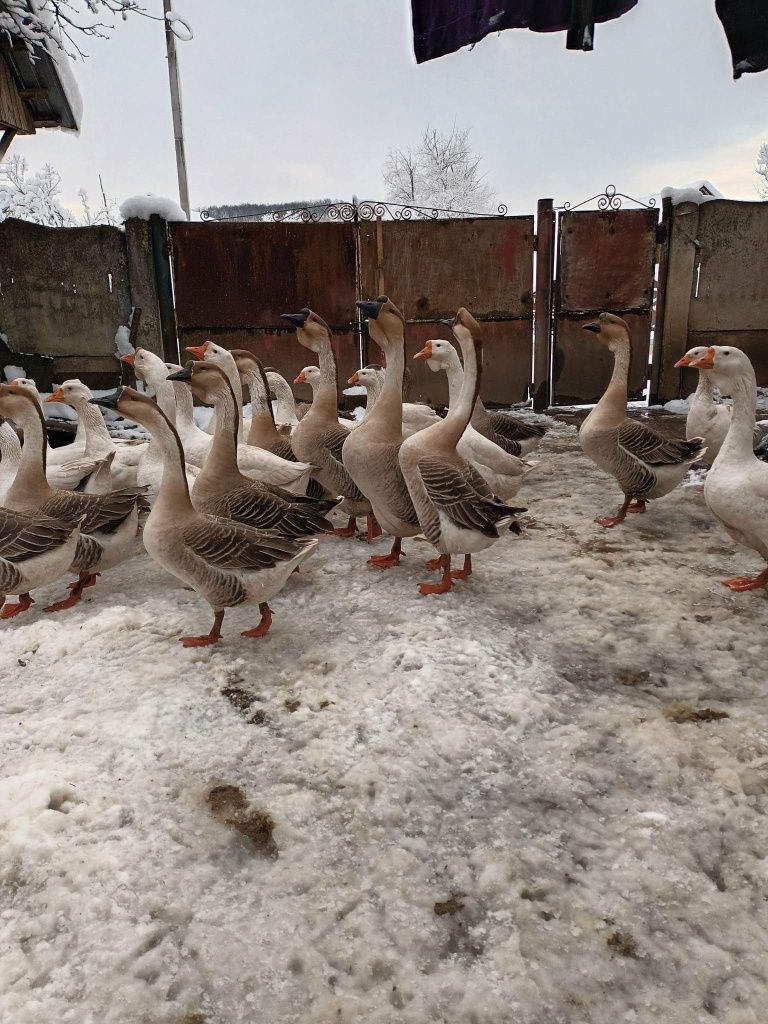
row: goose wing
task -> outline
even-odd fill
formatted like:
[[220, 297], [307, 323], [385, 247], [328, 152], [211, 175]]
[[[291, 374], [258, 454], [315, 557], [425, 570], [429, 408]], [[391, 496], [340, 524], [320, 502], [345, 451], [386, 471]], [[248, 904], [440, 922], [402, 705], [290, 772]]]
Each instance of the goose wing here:
[[418, 469], [430, 500], [459, 527], [480, 532], [489, 537], [498, 537], [496, 525], [500, 520], [514, 518], [514, 514], [523, 509], [513, 509], [498, 500], [484, 496], [456, 466], [432, 456], [419, 459]]
[[260, 532], [243, 524], [209, 515], [201, 515], [182, 529], [181, 533], [185, 546], [206, 563], [219, 569], [230, 570], [257, 570], [271, 568], [280, 562], [292, 558], [300, 549], [300, 544], [295, 541]]
[[694, 459], [705, 449], [703, 438], [694, 438], [687, 440], [679, 440], [666, 437], [642, 423], [632, 420], [627, 420], [618, 428], [618, 442], [620, 447], [631, 456], [650, 466], [669, 465], [677, 465]]
[[61, 491], [56, 493], [44, 504], [42, 509], [45, 515], [66, 521], [78, 520], [85, 516], [82, 525], [83, 532], [88, 533], [99, 530], [109, 533], [118, 527], [132, 511], [138, 500], [144, 495], [146, 488], [124, 488], [103, 495]]
[[508, 413], [500, 412], [493, 412], [489, 414], [492, 427], [495, 432], [512, 441], [519, 441], [543, 437], [546, 432], [547, 428], [540, 424], [532, 423]]
[[65, 490], [74, 490], [86, 482], [91, 475], [102, 465], [104, 459], [95, 459], [87, 457], [80, 457], [71, 459], [62, 463], [54, 463], [46, 468], [46, 477], [50, 485], [55, 488]]
[[342, 460], [342, 450], [344, 442], [349, 437], [349, 432], [342, 427], [329, 426], [322, 434], [320, 440], [327, 453], [326, 463], [322, 468], [325, 474], [331, 479], [333, 492], [353, 501], [364, 501], [364, 496], [354, 483], [344, 467]]
[[76, 524], [42, 516], [32, 516], [0, 508], [0, 557], [9, 562], [16, 563], [46, 553], [65, 543], [71, 535]]

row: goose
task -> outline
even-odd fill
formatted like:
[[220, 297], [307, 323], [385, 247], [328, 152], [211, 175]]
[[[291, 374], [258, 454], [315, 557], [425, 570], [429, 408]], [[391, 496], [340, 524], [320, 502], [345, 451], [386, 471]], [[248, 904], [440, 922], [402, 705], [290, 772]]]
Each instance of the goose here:
[[378, 527], [373, 518], [370, 504], [349, 475], [342, 462], [342, 447], [349, 433], [338, 422], [337, 366], [328, 325], [316, 313], [305, 307], [299, 313], [282, 314], [282, 318], [295, 327], [297, 339], [302, 346], [319, 355], [319, 365], [316, 377], [314, 371], [307, 367], [295, 380], [309, 379], [308, 371], [316, 381], [313, 404], [306, 414], [299, 422], [292, 435], [293, 448], [298, 457], [312, 464], [314, 476], [330, 494], [344, 498], [340, 509], [349, 516], [347, 527], [334, 532], [337, 536], [354, 537], [356, 530], [356, 516], [368, 515], [368, 541], [379, 535]]
[[510, 454], [517, 456], [528, 454], [536, 448], [548, 430], [545, 425], [532, 422], [504, 411], [489, 412], [479, 398], [472, 416], [472, 426], [483, 436], [497, 444]]
[[[493, 493], [504, 500], [514, 497], [519, 490], [525, 475], [535, 468], [535, 464], [526, 463], [516, 456], [508, 453], [503, 447], [479, 433], [471, 421], [457, 445], [458, 451], [486, 480]], [[449, 401], [451, 405], [459, 400], [464, 372], [457, 351], [450, 342], [440, 339], [425, 342], [424, 348], [413, 357], [425, 360], [433, 372], [445, 371], [449, 387]]]
[[198, 426], [194, 417], [194, 403], [192, 390], [185, 382], [173, 380], [172, 375], [182, 370], [181, 366], [177, 364], [165, 363], [166, 371], [170, 375], [167, 379], [172, 381], [175, 404], [175, 419], [174, 424], [181, 440], [185, 453], [186, 460], [196, 466], [202, 467], [208, 454], [211, 444], [211, 435]]
[[[138, 348], [133, 353], [121, 356], [121, 361], [132, 368], [137, 379], [153, 389], [156, 402], [171, 422], [175, 424], [176, 412], [176, 404], [173, 384], [167, 380], [168, 372], [165, 364], [161, 358], [147, 349]], [[137, 469], [137, 483], [147, 488], [152, 495], [157, 493], [161, 484], [163, 473], [162, 452], [158, 441], [151, 439], [141, 455]], [[185, 459], [185, 471], [191, 488], [200, 468]]]
[[[245, 475], [299, 494], [305, 494], [308, 485], [312, 468], [306, 461], [291, 461], [262, 448], [243, 442], [242, 389], [238, 369], [232, 354], [227, 350], [209, 341], [200, 346], [193, 346], [186, 349], [196, 360], [208, 361], [220, 368], [228, 378], [237, 402], [238, 418], [238, 465]], [[245, 420], [246, 431], [250, 431], [250, 420]], [[215, 411], [211, 420], [215, 420]]]
[[272, 530], [284, 537], [299, 537], [333, 531], [333, 526], [324, 516], [338, 503], [334, 501], [318, 502], [269, 487], [243, 475], [237, 465], [237, 449], [235, 437], [237, 408], [235, 397], [227, 377], [220, 368], [209, 362], [190, 361], [185, 368], [171, 374], [169, 380], [188, 389], [195, 397], [216, 409], [216, 430], [208, 457], [192, 488], [191, 499], [196, 510], [235, 520], [261, 530]]
[[[700, 461], [706, 466], [711, 467], [724, 441], [730, 427], [731, 417], [731, 406], [715, 401], [715, 388], [708, 370], [699, 368], [699, 381], [686, 419], [686, 438], [703, 437], [707, 447], [706, 453]], [[689, 349], [674, 365], [676, 369], [694, 365], [696, 361], [705, 357], [708, 350], [706, 346], [700, 346]], [[754, 433], [755, 453], [760, 457], [759, 446], [762, 439], [762, 432], [756, 424]]]
[[[75, 556], [80, 537], [82, 517], [74, 521], [62, 521], [42, 515], [32, 515], [0, 508], [0, 613], [0, 619], [10, 619], [27, 610], [34, 602], [31, 596], [31, 590], [54, 583], [66, 573]], [[19, 595], [16, 603], [5, 603], [9, 593]]]
[[69, 586], [69, 597], [43, 610], [53, 612], [68, 608], [80, 600], [84, 589], [95, 584], [98, 574], [121, 563], [131, 554], [138, 528], [138, 503], [143, 495], [143, 488], [126, 488], [105, 494], [87, 494], [56, 489], [49, 484], [45, 474], [47, 450], [44, 418], [40, 405], [29, 391], [17, 386], [0, 385], [0, 414], [15, 421], [23, 428], [25, 440], [20, 467], [6, 496], [5, 504], [8, 509], [34, 516], [46, 516], [70, 525], [80, 524], [81, 532], [71, 564], [72, 571], [78, 573], [78, 579]]
[[272, 612], [267, 602], [282, 589], [292, 572], [314, 552], [318, 544], [316, 539], [295, 540], [256, 530], [239, 522], [196, 510], [191, 500], [184, 465], [184, 454], [178, 434], [158, 404], [131, 388], [119, 388], [111, 395], [92, 400], [97, 404], [110, 408], [145, 427], [157, 441], [162, 454], [164, 470], [160, 489], [144, 528], [144, 545], [151, 558], [207, 601], [214, 612], [214, 622], [208, 635], [181, 637], [184, 647], [208, 646], [219, 641], [225, 609], [249, 602], [257, 602], [261, 616], [259, 625], [240, 634], [247, 637], [263, 637], [271, 626]]
[[5, 497], [12, 484], [21, 461], [22, 451], [21, 443], [15, 429], [5, 419], [0, 419], [0, 506], [4, 505]]
[[[738, 543], [755, 551], [768, 563], [768, 465], [755, 456], [753, 449], [757, 392], [755, 374], [751, 362], [744, 352], [731, 346], [710, 346], [702, 357], [693, 360], [690, 365], [709, 374], [713, 383], [732, 398], [733, 406], [728, 433], [707, 476], [704, 487], [704, 495], [707, 506], [732, 539]], [[757, 577], [736, 577], [722, 581], [725, 586], [734, 591], [746, 591], [768, 586], [768, 565]]]
[[667, 438], [640, 422], [629, 419], [627, 415], [627, 385], [631, 354], [629, 329], [624, 319], [609, 313], [602, 313], [598, 320], [583, 325], [583, 329], [595, 333], [598, 341], [614, 353], [614, 367], [612, 377], [604, 394], [583, 422], [579, 434], [582, 450], [599, 468], [615, 477], [624, 494], [624, 503], [615, 515], [596, 518], [596, 522], [604, 528], [610, 528], [624, 521], [628, 513], [645, 513], [647, 501], [666, 495], [681, 483], [691, 466], [704, 455], [706, 448], [703, 438], [695, 437], [684, 441]]
[[374, 406], [356, 428], [348, 434], [342, 449], [343, 466], [360, 490], [370, 502], [373, 513], [382, 530], [394, 538], [389, 555], [369, 557], [368, 564], [384, 570], [400, 564], [402, 538], [417, 536], [422, 530], [398, 460], [399, 451], [403, 442], [402, 423], [402, 390], [405, 359], [404, 318], [401, 312], [385, 295], [373, 301], [356, 303], [367, 318], [369, 334], [386, 356], [386, 367], [383, 386]]
[[[466, 578], [472, 574], [472, 554], [488, 548], [499, 539], [498, 527], [508, 525], [513, 533], [522, 531], [515, 515], [526, 510], [509, 507], [494, 495], [484, 479], [457, 451], [457, 445], [470, 421], [480, 385], [482, 361], [482, 347], [479, 324], [463, 306], [450, 324], [462, 350], [465, 372], [458, 401], [452, 405], [445, 419], [411, 436], [400, 447], [399, 462], [424, 534], [439, 553], [439, 557], [428, 564], [429, 569], [443, 569], [442, 581], [437, 584], [422, 583], [419, 588], [422, 595], [442, 594], [451, 589], [456, 578]], [[465, 554], [463, 570], [451, 572], [452, 555]]]
[[381, 392], [384, 381], [385, 371], [379, 367], [371, 366], [366, 366], [355, 372], [347, 381], [348, 386], [362, 386], [366, 392], [366, 402], [365, 417], [371, 412]]
[[[85, 425], [78, 422], [78, 429], [83, 439], [83, 446], [78, 442], [58, 448], [51, 448], [46, 439], [46, 477], [53, 488], [64, 490], [86, 490], [90, 478], [97, 473], [96, 481], [102, 481], [106, 478], [110, 489], [111, 464], [104, 454], [99, 455], [85, 452]], [[28, 378], [16, 378], [14, 385], [22, 388], [27, 392], [42, 411], [41, 399], [35, 382]], [[95, 489], [100, 490], [100, 484], [95, 484]]]
[[[298, 408], [290, 386], [283, 376], [271, 367], [265, 367], [265, 374], [271, 392], [274, 396], [277, 407], [275, 414], [276, 426], [280, 432], [287, 432], [291, 434], [299, 422]], [[303, 415], [310, 406], [306, 406], [303, 411]]]
[[[436, 412], [427, 405], [419, 403], [411, 403], [402, 401], [402, 428], [403, 438], [408, 437], [422, 429], [439, 422], [441, 418]], [[363, 368], [349, 379], [348, 384], [359, 384], [366, 388], [368, 395], [367, 400], [366, 413], [373, 407], [383, 385], [385, 370], [376, 364], [372, 364]]]
[[108, 456], [112, 456], [110, 470], [101, 486], [101, 493], [117, 488], [137, 485], [137, 469], [142, 449], [147, 445], [116, 444], [110, 435], [102, 414], [90, 401], [93, 396], [89, 388], [78, 379], [71, 379], [63, 382], [45, 399], [45, 403], [58, 403], [65, 404], [74, 410], [78, 417], [78, 429], [82, 426], [85, 438], [83, 453], [85, 458], [103, 459]]

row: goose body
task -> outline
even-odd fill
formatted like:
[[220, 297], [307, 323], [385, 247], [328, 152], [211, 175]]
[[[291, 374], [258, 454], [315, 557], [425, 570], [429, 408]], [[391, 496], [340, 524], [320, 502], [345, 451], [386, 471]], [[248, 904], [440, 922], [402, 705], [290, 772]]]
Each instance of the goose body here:
[[505, 450], [509, 454], [517, 456], [524, 455], [535, 449], [547, 431], [545, 426], [525, 420], [510, 413], [500, 411], [488, 412], [479, 398], [472, 416], [472, 424], [476, 431]]
[[[319, 368], [308, 367], [297, 377], [297, 381], [308, 380], [313, 384], [314, 400], [306, 415], [300, 420], [292, 435], [293, 449], [299, 458], [312, 465], [314, 476], [329, 494], [342, 498], [341, 510], [349, 517], [348, 525], [340, 535], [354, 536], [356, 516], [371, 515], [371, 506], [344, 466], [342, 458], [342, 448], [350, 432], [339, 425], [337, 411], [338, 401], [336, 360], [331, 343], [330, 328], [318, 315], [306, 308], [296, 314], [282, 314], [296, 329], [296, 335], [300, 345], [318, 354]], [[372, 538], [372, 521], [369, 520], [369, 539]]]
[[[744, 352], [731, 346], [710, 346], [704, 356], [693, 361], [691, 365], [710, 374], [715, 385], [733, 398], [733, 408], [729, 430], [707, 476], [704, 488], [705, 501], [710, 510], [734, 541], [756, 552], [768, 563], [768, 465], [757, 457], [753, 450], [755, 421], [756, 389], [755, 373], [749, 359]], [[768, 585], [768, 567], [757, 578], [740, 577], [723, 581], [726, 586], [737, 591], [755, 589]]]
[[[518, 494], [524, 476], [535, 467], [524, 462], [478, 431], [471, 420], [457, 444], [457, 450], [485, 479], [493, 493], [505, 501]], [[447, 376], [449, 388], [449, 406], [458, 402], [461, 391], [464, 372], [456, 349], [447, 341], [437, 339], [426, 343], [424, 348], [414, 357], [426, 360], [429, 367], [435, 372], [444, 371]], [[480, 404], [478, 399], [475, 405], [475, 411]]]
[[[54, 583], [66, 573], [74, 559], [80, 537], [80, 522], [64, 522], [40, 515], [31, 515], [0, 507], [0, 618], [9, 619], [28, 609], [33, 603], [30, 592], [42, 586]], [[4, 604], [7, 594], [19, 595], [19, 601], [13, 604]]]
[[[463, 352], [465, 370], [460, 395], [444, 420], [417, 433], [406, 440], [400, 448], [399, 462], [424, 534], [441, 556], [431, 567], [443, 569], [443, 579], [438, 585], [422, 584], [420, 589], [423, 594], [444, 593], [452, 587], [454, 578], [471, 574], [471, 555], [489, 547], [499, 539], [498, 526], [510, 525], [511, 529], [519, 531], [515, 516], [519, 509], [510, 508], [494, 495], [486, 481], [457, 450], [457, 446], [469, 423], [479, 390], [482, 350], [478, 324], [463, 307], [451, 325]], [[457, 573], [451, 573], [451, 557], [460, 553], [465, 553], [465, 568]]]
[[399, 452], [403, 442], [402, 423], [402, 386], [404, 367], [404, 319], [401, 313], [387, 297], [383, 296], [374, 301], [357, 303], [367, 317], [370, 336], [386, 355], [386, 367], [383, 385], [373, 407], [358, 426], [348, 434], [342, 449], [342, 464], [371, 505], [372, 511], [383, 531], [395, 539], [388, 556], [372, 556], [368, 563], [380, 568], [388, 568], [399, 564], [402, 538], [415, 536], [422, 531], [399, 461]]
[[45, 425], [41, 408], [33, 395], [23, 388], [0, 384], [0, 414], [17, 421], [24, 431], [25, 440], [20, 466], [5, 499], [7, 508], [27, 515], [48, 517], [66, 524], [80, 526], [80, 533], [71, 567], [78, 575], [78, 581], [70, 586], [71, 597], [52, 606], [49, 610], [62, 610], [79, 600], [85, 587], [95, 584], [96, 575], [122, 562], [132, 551], [138, 527], [138, 501], [143, 495], [140, 489], [128, 488], [104, 494], [92, 494], [66, 491], [51, 487], [45, 475], [46, 446]]
[[14, 480], [21, 462], [22, 452], [21, 442], [15, 430], [10, 423], [3, 420], [0, 424], [0, 506], [4, 505], [6, 495]]
[[261, 611], [259, 626], [245, 632], [243, 636], [263, 636], [270, 627], [272, 614], [267, 602], [280, 591], [295, 568], [314, 552], [318, 542], [313, 539], [293, 540], [258, 531], [244, 524], [196, 510], [191, 501], [184, 466], [184, 454], [177, 432], [158, 405], [132, 389], [122, 387], [112, 395], [96, 401], [142, 424], [157, 441], [162, 453], [164, 469], [161, 486], [144, 529], [144, 544], [151, 558], [206, 600], [214, 611], [214, 623], [209, 635], [182, 637], [184, 646], [203, 646], [219, 641], [225, 609], [256, 601]]
[[615, 360], [612, 378], [603, 396], [583, 422], [579, 434], [582, 450], [600, 468], [615, 477], [626, 499], [616, 515], [597, 518], [598, 525], [608, 528], [616, 525], [625, 519], [628, 512], [644, 512], [646, 501], [665, 496], [680, 484], [690, 468], [706, 451], [703, 439], [698, 437], [680, 441], [665, 437], [644, 424], [627, 418], [627, 384], [631, 355], [629, 332], [626, 322], [613, 314], [603, 313], [598, 320], [583, 326], [597, 336], [598, 340], [614, 353]]

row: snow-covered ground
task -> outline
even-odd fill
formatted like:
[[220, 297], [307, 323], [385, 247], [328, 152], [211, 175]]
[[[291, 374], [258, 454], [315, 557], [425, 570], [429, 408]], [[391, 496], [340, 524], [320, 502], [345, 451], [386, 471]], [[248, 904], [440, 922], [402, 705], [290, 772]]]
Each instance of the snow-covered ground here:
[[275, 623], [266, 640], [248, 641], [238, 635], [254, 621], [248, 609], [227, 612], [220, 646], [196, 651], [179, 647], [178, 635], [209, 628], [208, 607], [141, 556], [101, 579], [80, 607], [50, 618], [39, 609], [64, 588], [52, 587], [24, 619], [4, 623], [0, 659], [0, 1019], [5, 1024], [556, 1024], [764, 1024], [768, 1002], [768, 746], [765, 652], [768, 600], [765, 592], [732, 594], [718, 583], [725, 575], [760, 571], [756, 557], [735, 548], [707, 513], [700, 490], [688, 485], [612, 532], [591, 521], [619, 504], [616, 487], [581, 456], [574, 427], [556, 424], [522, 495], [532, 520], [526, 539], [509, 536], [475, 560], [476, 575], [441, 598], [418, 597], [428, 545], [407, 540], [404, 566], [384, 573], [366, 567], [367, 545], [330, 538], [274, 603]]

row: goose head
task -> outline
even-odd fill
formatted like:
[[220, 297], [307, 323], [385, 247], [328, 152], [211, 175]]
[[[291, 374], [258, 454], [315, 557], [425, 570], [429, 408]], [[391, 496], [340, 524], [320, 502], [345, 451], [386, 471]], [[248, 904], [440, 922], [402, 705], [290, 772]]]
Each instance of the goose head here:
[[46, 403], [63, 403], [73, 408], [77, 408], [89, 402], [92, 397], [92, 393], [88, 387], [78, 379], [71, 379], [64, 382], [49, 395], [45, 400]]
[[234, 359], [242, 382], [247, 383], [248, 376], [263, 369], [261, 362], [254, 354], [246, 350], [231, 350], [230, 353]]
[[459, 355], [453, 345], [448, 341], [441, 339], [435, 339], [426, 342], [422, 350], [415, 354], [414, 359], [426, 360], [431, 371], [436, 372], [447, 369], [452, 365], [460, 365]]
[[230, 370], [233, 362], [232, 355], [228, 350], [209, 340], [198, 346], [190, 346], [185, 349], [196, 361], [205, 361], [213, 364], [226, 372]]
[[293, 381], [294, 384], [310, 384], [313, 394], [319, 386], [321, 381], [321, 374], [318, 366], [312, 365], [303, 368], [302, 370]]
[[698, 346], [688, 350], [674, 365], [675, 368], [682, 368], [692, 366], [696, 360], [703, 358], [707, 352], [707, 346]]
[[732, 346], [709, 346], [703, 356], [693, 361], [691, 365], [700, 370], [708, 371], [715, 385], [726, 395], [732, 394], [734, 383], [745, 379], [753, 384], [755, 379], [754, 369], [748, 356], [741, 350]]
[[132, 354], [120, 356], [122, 362], [132, 367], [136, 378], [151, 387], [156, 388], [158, 384], [166, 380], [168, 373], [166, 365], [160, 356], [144, 348], [137, 348]]
[[145, 427], [149, 432], [162, 421], [170, 425], [169, 421], [157, 404], [153, 399], [129, 387], [121, 386], [111, 393], [104, 396], [91, 398], [89, 403], [118, 412], [122, 416]]
[[401, 312], [387, 296], [379, 296], [376, 300], [357, 302], [357, 306], [365, 316], [369, 333], [374, 342], [385, 352], [390, 348], [393, 343], [402, 342], [404, 331], [405, 319]]
[[11, 384], [0, 384], [0, 415], [17, 422], [25, 415], [29, 415], [30, 410], [33, 406], [41, 417], [42, 413], [38, 393], [34, 382], [24, 378], [20, 378]]
[[322, 318], [308, 308], [304, 308], [297, 313], [291, 314], [282, 314], [281, 318], [295, 327], [297, 339], [302, 346], [318, 354], [330, 340], [331, 334], [330, 328]]
[[375, 387], [380, 381], [380, 376], [383, 372], [381, 368], [371, 365], [363, 368], [355, 372], [349, 379], [347, 383], [351, 386], [360, 385], [368, 390], [372, 387]]
[[181, 382], [189, 385], [195, 397], [207, 405], [214, 405], [218, 396], [232, 390], [225, 372], [211, 362], [199, 360], [189, 360], [185, 367], [170, 374], [167, 379], [173, 382]]
[[582, 325], [582, 329], [595, 334], [599, 342], [607, 347], [610, 351], [615, 352], [622, 343], [628, 343], [630, 338], [629, 328], [625, 320], [611, 313], [604, 312], [595, 320]]

